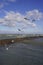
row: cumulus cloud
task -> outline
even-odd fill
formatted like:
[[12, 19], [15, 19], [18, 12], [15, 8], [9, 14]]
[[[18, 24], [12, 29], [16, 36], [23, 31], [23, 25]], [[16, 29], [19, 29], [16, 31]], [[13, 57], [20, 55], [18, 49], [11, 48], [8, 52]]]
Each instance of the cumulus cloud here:
[[39, 20], [43, 18], [43, 13], [41, 12], [38, 11], [40, 10], [35, 10], [37, 9], [30, 11], [26, 12], [26, 17], [32, 19]]
[[0, 23], [2, 20], [3, 24], [3, 25], [10, 26], [15, 26], [15, 22], [21, 22], [25, 24], [23, 25], [27, 24], [25, 25], [37, 26], [35, 24], [29, 21], [26, 21], [24, 18], [25, 16], [17, 12], [9, 11], [11, 12], [6, 12], [6, 17], [5, 15], [3, 19], [0, 19]]
[[[19, 23], [17, 22], [21, 23], [20, 22], [24, 24], [24, 27], [26, 25], [30, 26], [29, 25], [33, 27], [37, 27], [36, 26], [35, 22], [32, 22], [32, 19], [39, 20], [42, 18], [43, 18], [42, 14], [43, 16], [43, 13], [42, 13], [37, 10], [34, 10], [26, 12], [26, 14], [24, 15], [18, 12], [11, 11], [7, 12], [5, 10], [5, 14], [7, 14], [2, 18], [0, 18], [0, 23], [3, 25], [10, 26], [12, 27], [15, 26], [15, 22]], [[24, 19], [25, 17], [29, 19], [31, 20], [26, 20]], [[2, 22], [3, 23], [1, 23], [1, 22]]]
[[4, 18], [4, 23], [5, 21], [4, 25], [13, 26], [15, 26], [15, 22], [19, 22], [23, 21], [24, 16], [17, 12], [18, 13], [16, 13], [12, 11], [8, 12], [6, 12], [6, 16]]

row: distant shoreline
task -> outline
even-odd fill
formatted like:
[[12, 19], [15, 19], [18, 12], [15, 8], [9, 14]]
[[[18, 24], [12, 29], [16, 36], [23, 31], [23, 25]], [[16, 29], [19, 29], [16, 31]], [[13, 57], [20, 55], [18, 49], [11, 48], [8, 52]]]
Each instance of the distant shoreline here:
[[29, 37], [17, 38], [8, 39], [4, 39], [0, 40], [0, 45], [4, 45], [7, 44], [7, 45], [19, 42], [25, 42], [30, 40], [30, 41], [34, 39], [43, 38], [43, 36], [35, 36], [33, 37]]

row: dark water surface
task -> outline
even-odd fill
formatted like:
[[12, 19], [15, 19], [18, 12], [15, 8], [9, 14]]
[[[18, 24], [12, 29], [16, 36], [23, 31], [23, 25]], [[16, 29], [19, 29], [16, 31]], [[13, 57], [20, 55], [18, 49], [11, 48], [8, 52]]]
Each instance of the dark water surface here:
[[[8, 49], [7, 51], [5, 47], [1, 47], [0, 45], [0, 65], [43, 65], [43, 44], [42, 46], [38, 45], [27, 44], [21, 43], [13, 43], [15, 44], [11, 44], [8, 48]], [[43, 39], [37, 39], [33, 41], [40, 41], [41, 42], [42, 41], [43, 43]]]

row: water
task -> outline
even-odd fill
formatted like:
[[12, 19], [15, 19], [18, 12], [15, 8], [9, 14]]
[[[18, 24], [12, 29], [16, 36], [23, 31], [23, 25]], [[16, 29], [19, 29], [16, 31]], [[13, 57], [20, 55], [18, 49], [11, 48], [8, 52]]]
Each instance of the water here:
[[[0, 47], [0, 65], [43, 65], [43, 46], [37, 45], [28, 44], [20, 43], [13, 43], [15, 44], [10, 44], [12, 45], [8, 46], [8, 50], [7, 51], [5, 47]], [[43, 39], [39, 39], [41, 40], [37, 39], [33, 41], [37, 41], [36, 40], [41, 42], [42, 40], [43, 42]]]

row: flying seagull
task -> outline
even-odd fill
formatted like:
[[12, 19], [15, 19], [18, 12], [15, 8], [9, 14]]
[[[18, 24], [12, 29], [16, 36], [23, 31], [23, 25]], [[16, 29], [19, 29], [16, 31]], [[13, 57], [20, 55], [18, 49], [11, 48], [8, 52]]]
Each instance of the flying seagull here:
[[26, 20], [30, 20], [31, 19], [23, 18]]
[[35, 22], [37, 20], [33, 19], [32, 22]]
[[18, 31], [21, 31], [19, 28]]
[[[37, 20], [33, 19], [32, 18], [32, 22], [35, 22]], [[23, 19], [28, 20], [29, 20], [31, 19], [25, 18]]]

